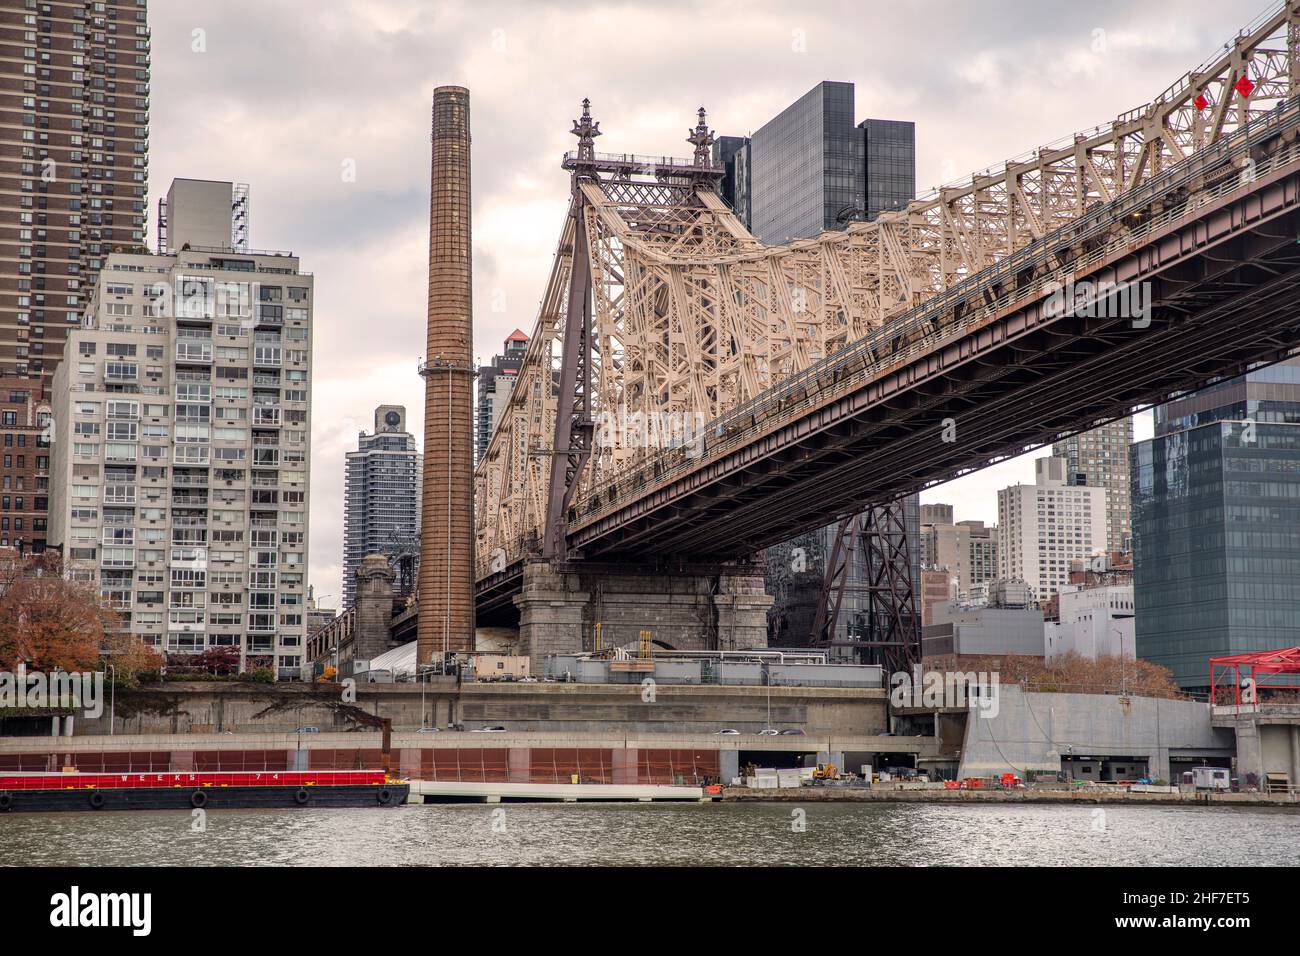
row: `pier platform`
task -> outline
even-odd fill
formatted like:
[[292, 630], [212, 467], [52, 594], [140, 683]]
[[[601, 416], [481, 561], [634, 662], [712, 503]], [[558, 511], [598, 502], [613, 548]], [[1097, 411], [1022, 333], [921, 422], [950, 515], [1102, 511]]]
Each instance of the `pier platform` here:
[[509, 782], [474, 782], [411, 780], [407, 803], [470, 802], [499, 803], [504, 801], [519, 802], [557, 801], [562, 802], [622, 802], [701, 801], [715, 797], [707, 796], [703, 787], [647, 784], [629, 785], [595, 783], [561, 784]]

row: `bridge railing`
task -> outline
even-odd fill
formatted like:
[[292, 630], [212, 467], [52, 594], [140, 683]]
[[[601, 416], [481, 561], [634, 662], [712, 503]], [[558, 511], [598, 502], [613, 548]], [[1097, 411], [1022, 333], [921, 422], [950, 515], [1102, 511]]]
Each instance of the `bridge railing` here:
[[[805, 410], [851, 390], [862, 382], [932, 351], [941, 342], [970, 332], [1018, 301], [1039, 299], [1049, 288], [1058, 289], [1122, 249], [1140, 244], [1147, 236], [1271, 172], [1300, 160], [1300, 144], [1294, 143], [1251, 167], [1235, 170], [1228, 165], [1261, 142], [1300, 125], [1300, 95], [1279, 103], [1266, 119], [1246, 125], [1147, 182], [1025, 246], [911, 310], [890, 323], [791, 376], [760, 395], [715, 418], [704, 429], [703, 449], [698, 455], [679, 448], [662, 451], [604, 480], [606, 491], [592, 497], [577, 517], [579, 524], [606, 516], [653, 486], [665, 484], [751, 442], [760, 433], [778, 427]], [[1055, 249], [1102, 236], [1133, 214], [1150, 206], [1153, 202], [1217, 171], [1226, 174], [1220, 183], [1196, 191], [1184, 201], [1116, 234], [1090, 253], [999, 295], [994, 290], [1022, 271], [1043, 265]], [[990, 290], [982, 306], [945, 325], [939, 320], [958, 304]]]
[[563, 164], [566, 168], [573, 165], [589, 164], [605, 167], [617, 167], [648, 175], [661, 171], [667, 173], [698, 172], [722, 172], [724, 167], [719, 164], [710, 163], [703, 166], [697, 166], [693, 160], [665, 155], [655, 156], [626, 153], [621, 154], [607, 153], [594, 153], [590, 159], [582, 157], [575, 150], [564, 153]]

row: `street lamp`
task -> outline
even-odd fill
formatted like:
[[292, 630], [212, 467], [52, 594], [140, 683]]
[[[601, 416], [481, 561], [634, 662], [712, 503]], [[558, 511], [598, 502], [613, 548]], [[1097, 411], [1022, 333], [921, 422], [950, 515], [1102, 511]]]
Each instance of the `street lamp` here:
[[106, 662], [106, 666], [111, 673], [111, 679], [110, 692], [111, 696], [110, 711], [110, 735], [115, 734], [115, 696], [116, 674], [115, 666], [110, 663]]
[[761, 665], [761, 669], [766, 689], [766, 705], [767, 715], [765, 729], [772, 729], [771, 720], [771, 701], [770, 692], [771, 686], [770, 661], [764, 660]]
[[421, 730], [426, 729], [426, 716], [427, 712], [425, 700], [426, 696], [427, 683], [432, 670], [429, 665], [425, 665], [425, 670], [420, 674], [421, 682]]

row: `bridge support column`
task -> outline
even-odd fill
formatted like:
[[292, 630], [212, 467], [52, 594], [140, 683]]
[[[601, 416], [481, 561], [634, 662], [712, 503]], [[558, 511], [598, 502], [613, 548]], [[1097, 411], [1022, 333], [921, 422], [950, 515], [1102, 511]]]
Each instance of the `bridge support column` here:
[[532, 673], [540, 675], [546, 655], [579, 653], [583, 648], [583, 621], [589, 594], [582, 590], [578, 574], [557, 571], [548, 560], [531, 561], [525, 566], [521, 592], [513, 599], [520, 612], [520, 637], [517, 654], [530, 657]]
[[763, 574], [721, 574], [719, 578], [718, 592], [713, 597], [717, 623], [717, 650], [734, 650], [767, 647], [768, 611], [775, 599], [766, 593]]
[[525, 565], [521, 590], [514, 600], [520, 614], [519, 653], [530, 657], [534, 674], [542, 672], [545, 656], [597, 650], [597, 634], [600, 648], [624, 647], [637, 654], [642, 631], [648, 631], [654, 648], [681, 650], [729, 650], [767, 647], [767, 613], [773, 599], [765, 593], [762, 573], [746, 568], [728, 569], [708, 568], [667, 571], [627, 567], [569, 565], [564, 567], [539, 559]]

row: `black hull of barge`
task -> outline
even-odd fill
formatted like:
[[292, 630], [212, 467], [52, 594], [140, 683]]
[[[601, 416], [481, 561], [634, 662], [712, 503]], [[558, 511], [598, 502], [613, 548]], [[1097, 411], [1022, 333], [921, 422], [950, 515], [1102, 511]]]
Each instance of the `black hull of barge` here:
[[396, 806], [404, 803], [409, 792], [409, 783], [379, 785], [347, 786], [276, 787], [272, 786], [181, 788], [122, 788], [10, 791], [0, 792], [0, 812], [106, 811], [121, 810], [215, 810], [257, 808], [328, 808]]

